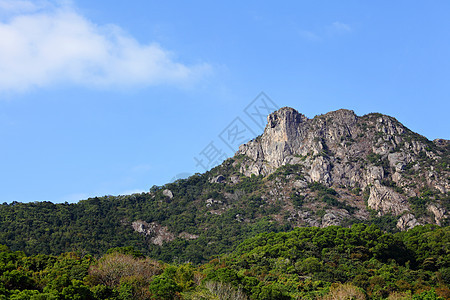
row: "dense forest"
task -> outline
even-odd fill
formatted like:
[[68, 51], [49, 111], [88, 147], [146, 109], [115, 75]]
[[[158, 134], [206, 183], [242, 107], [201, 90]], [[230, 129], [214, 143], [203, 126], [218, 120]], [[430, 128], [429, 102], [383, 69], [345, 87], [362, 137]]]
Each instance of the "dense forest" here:
[[[131, 246], [146, 255], [165, 262], [188, 261], [195, 263], [205, 262], [213, 255], [228, 253], [246, 238], [252, 237], [259, 233], [287, 231], [297, 226], [290, 221], [285, 205], [291, 203], [294, 207], [301, 208], [307, 201], [318, 203], [323, 208], [309, 212], [314, 215], [322, 216], [328, 208], [356, 210], [339, 199], [336, 191], [317, 182], [310, 183], [304, 190], [308, 190], [310, 201], [300, 194], [298, 189], [289, 190], [289, 200], [266, 201], [262, 194], [273, 182], [284, 181], [291, 176], [299, 176], [295, 165], [285, 165], [268, 177], [258, 176], [248, 177], [239, 173], [238, 169], [241, 156], [229, 159], [219, 166], [203, 174], [196, 174], [188, 178], [161, 186], [153, 186], [148, 193], [119, 196], [108, 196], [91, 198], [74, 203], [55, 204], [50, 202], [39, 202], [27, 203], [13, 202], [0, 205], [0, 244], [6, 245], [13, 251], [24, 251], [27, 255], [46, 254], [57, 255], [66, 252], [90, 253], [97, 256], [105, 254], [109, 248]], [[136, 220], [154, 222], [166, 227], [174, 236], [173, 240], [162, 245], [155, 245], [149, 241], [149, 237], [136, 232], [131, 225]], [[389, 214], [379, 215], [374, 210], [365, 224], [375, 224], [385, 231], [396, 232], [397, 218]], [[434, 197], [447, 197], [443, 202], [449, 204], [448, 196], [426, 190], [416, 200], [418, 207], [423, 207]], [[219, 175], [228, 178], [239, 175], [239, 181], [234, 184], [223, 184], [210, 180]], [[346, 226], [363, 221], [349, 217], [345, 222]], [[194, 239], [185, 239], [181, 235], [186, 232], [197, 237]], [[173, 193], [173, 199], [163, 195], [166, 189]], [[214, 199], [213, 203], [207, 204], [208, 199]], [[362, 198], [366, 196], [361, 191], [361, 196], [353, 196]]]
[[[50, 202], [21, 203], [17, 202], [0, 205], [0, 244], [4, 244], [14, 251], [24, 251], [27, 255], [42, 254], [57, 254], [74, 251], [96, 255], [105, 254], [108, 249], [116, 247], [132, 246], [146, 255], [168, 262], [176, 260], [197, 263], [205, 262], [210, 256], [228, 252], [246, 238], [265, 232], [275, 232], [292, 229], [291, 225], [274, 221], [270, 215], [281, 210], [281, 203], [263, 204], [258, 190], [264, 182], [262, 177], [243, 177], [239, 183], [232, 186], [211, 182], [210, 178], [219, 172], [226, 175], [238, 171], [229, 167], [234, 160], [230, 158], [225, 164], [203, 174], [199, 174], [162, 186], [153, 186], [148, 193], [119, 196], [108, 196], [91, 198], [74, 203], [54, 204]], [[161, 246], [152, 244], [147, 237], [134, 231], [131, 225], [134, 220], [143, 220], [149, 222], [156, 222], [166, 227], [176, 238], [169, 243], [165, 243]], [[197, 239], [185, 239], [178, 236], [184, 232], [195, 235]], [[205, 200], [213, 198], [222, 204], [214, 203], [210, 206], [205, 205]], [[174, 196], [171, 200], [162, 192], [166, 189], [170, 189]], [[227, 208], [222, 212], [212, 214], [209, 210]], [[232, 199], [225, 199], [224, 193], [232, 194]], [[242, 222], [236, 215], [247, 221]]]
[[387, 299], [450, 299], [450, 228], [431, 225], [419, 226], [406, 232], [386, 233], [374, 225], [357, 224], [349, 228], [334, 226], [323, 228], [297, 228], [289, 232], [263, 233], [244, 241], [231, 253], [218, 256], [203, 264], [181, 263], [166, 263], [149, 258], [133, 247], [121, 247], [110, 249], [102, 256], [97, 257], [90, 254], [75, 251], [54, 255], [41, 254], [27, 255], [20, 251], [13, 251], [5, 246], [0, 246], [0, 299]]

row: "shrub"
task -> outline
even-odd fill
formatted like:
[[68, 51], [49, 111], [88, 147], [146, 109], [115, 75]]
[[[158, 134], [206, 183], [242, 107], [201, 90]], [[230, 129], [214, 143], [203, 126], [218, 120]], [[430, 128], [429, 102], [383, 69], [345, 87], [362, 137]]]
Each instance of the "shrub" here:
[[325, 296], [322, 298], [325, 300], [333, 300], [337, 299], [342, 300], [362, 300], [366, 299], [366, 297], [363, 291], [359, 288], [351, 284], [345, 284], [335, 283], [331, 285], [329, 293]]
[[121, 279], [127, 277], [133, 276], [145, 278], [149, 281], [152, 276], [162, 273], [162, 265], [159, 263], [150, 259], [137, 259], [132, 256], [114, 252], [114, 253], [103, 256], [96, 265], [91, 266], [89, 270], [90, 280], [93, 284], [102, 284], [111, 287], [115, 287], [119, 286]]

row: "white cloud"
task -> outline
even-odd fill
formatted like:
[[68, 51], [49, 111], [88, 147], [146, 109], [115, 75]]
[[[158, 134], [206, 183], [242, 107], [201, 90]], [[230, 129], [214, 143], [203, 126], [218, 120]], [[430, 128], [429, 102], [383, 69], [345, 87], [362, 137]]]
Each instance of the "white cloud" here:
[[312, 41], [319, 41], [323, 39], [318, 35], [311, 31], [304, 30], [300, 30], [299, 33], [302, 38]]
[[352, 30], [351, 27], [347, 24], [341, 22], [335, 21], [337, 22], [333, 22], [331, 26], [334, 31], [338, 33], [343, 33], [350, 32]]
[[318, 32], [306, 30], [301, 30], [300, 29], [299, 34], [303, 39], [311, 41], [323, 41], [330, 37], [337, 36], [347, 33], [351, 32], [352, 28], [347, 24], [340, 22], [336, 21], [331, 24], [332, 25], [325, 26], [316, 30]]
[[13, 0], [0, 0], [0, 11], [3, 13], [17, 13], [33, 11], [37, 10], [39, 6], [38, 4], [30, 2], [31, 1]]
[[1, 17], [8, 11], [8, 17], [0, 19], [0, 91], [22, 91], [35, 87], [43, 87], [61, 83], [73, 83], [85, 86], [104, 87], [120, 87], [158, 85], [160, 84], [183, 85], [191, 83], [208, 73], [210, 69], [209, 64], [200, 64], [189, 66], [175, 61], [172, 54], [156, 43], [142, 44], [115, 25], [100, 26], [88, 20], [76, 12], [71, 5], [53, 5], [48, 2], [39, 2], [0, 0]]

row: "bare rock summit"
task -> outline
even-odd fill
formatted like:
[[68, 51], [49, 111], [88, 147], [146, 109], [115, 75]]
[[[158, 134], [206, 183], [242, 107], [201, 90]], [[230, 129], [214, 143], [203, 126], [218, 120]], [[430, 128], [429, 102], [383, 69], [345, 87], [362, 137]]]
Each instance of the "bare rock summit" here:
[[[450, 178], [449, 161], [450, 144], [448, 140], [438, 139], [431, 141], [407, 128], [392, 117], [376, 113], [358, 116], [351, 110], [342, 109], [317, 116], [311, 119], [289, 107], [284, 107], [267, 116], [267, 124], [263, 134], [245, 144], [241, 145], [235, 157], [240, 159], [239, 172], [249, 177], [253, 175], [267, 177], [272, 174], [277, 175], [281, 167], [296, 166], [297, 181], [289, 185], [291, 189], [303, 190], [307, 184], [316, 182], [326, 187], [341, 191], [340, 196], [344, 196], [359, 209], [376, 211], [380, 216], [388, 214], [398, 217], [398, 229], [406, 229], [422, 223], [432, 223], [439, 224], [448, 217], [447, 211], [450, 187]], [[336, 210], [326, 213], [321, 222], [323, 224], [336, 224], [340, 220], [345, 219], [345, 213]], [[349, 197], [352, 192], [355, 196]]]

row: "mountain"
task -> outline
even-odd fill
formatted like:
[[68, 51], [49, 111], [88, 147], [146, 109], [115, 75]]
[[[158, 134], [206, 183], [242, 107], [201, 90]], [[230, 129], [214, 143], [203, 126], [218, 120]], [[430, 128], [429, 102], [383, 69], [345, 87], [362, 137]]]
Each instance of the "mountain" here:
[[[271, 199], [278, 197], [288, 203], [289, 193], [295, 190], [295, 194], [305, 198], [304, 210], [291, 209], [288, 205], [284, 208], [292, 213], [292, 217], [311, 226], [341, 225], [343, 218], [352, 217], [361, 220], [368, 220], [370, 209], [374, 210], [380, 215], [392, 214], [398, 218], [397, 227], [402, 230], [411, 228], [419, 224], [448, 222], [448, 194], [450, 190], [449, 171], [449, 156], [450, 144], [448, 140], [439, 139], [432, 142], [413, 132], [391, 117], [375, 113], [359, 117], [352, 111], [342, 109], [309, 119], [292, 108], [285, 107], [270, 115], [264, 133], [259, 137], [240, 147], [237, 155], [243, 156], [239, 171], [247, 176], [276, 174], [280, 167], [295, 166], [299, 171], [283, 177], [285, 184], [272, 184], [271, 193], [266, 196]], [[306, 188], [313, 181], [328, 187], [334, 187], [339, 202], [352, 207], [353, 213], [345, 209], [327, 209], [321, 220], [308, 218], [308, 209], [316, 211], [323, 206], [314, 201], [316, 195]]]
[[287, 231], [297, 227], [341, 225], [347, 227], [355, 223], [376, 224], [385, 231], [405, 230], [421, 224], [448, 226], [450, 205], [449, 160], [450, 142], [442, 139], [430, 141], [408, 129], [392, 117], [374, 113], [359, 117], [349, 110], [339, 110], [309, 119], [292, 108], [284, 107], [268, 116], [268, 122], [263, 134], [241, 146], [235, 156], [207, 172], [161, 186], [153, 186], [148, 193], [119, 196], [95, 197], [72, 204], [54, 204], [49, 202], [17, 203], [0, 205], [0, 244], [5, 244], [13, 250], [22, 250], [29, 254], [57, 254], [69, 251], [87, 252], [99, 255], [114, 247], [132, 246], [150, 256], [165, 261], [181, 261], [202, 262], [214, 255], [229, 252], [245, 239], [260, 233]]

